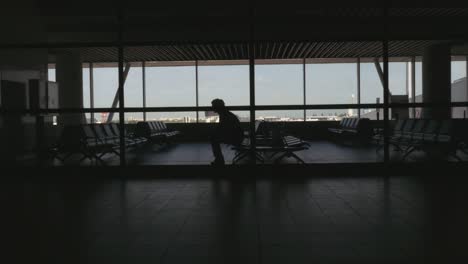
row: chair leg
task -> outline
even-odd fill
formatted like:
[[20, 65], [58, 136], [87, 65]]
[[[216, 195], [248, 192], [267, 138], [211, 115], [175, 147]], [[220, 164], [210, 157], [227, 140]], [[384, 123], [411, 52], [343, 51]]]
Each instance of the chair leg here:
[[275, 165], [276, 164], [280, 162], [283, 158], [287, 156], [287, 153], [285, 152], [283, 153], [278, 157], [274, 160]]
[[234, 164], [246, 157], [249, 153], [248, 151], [239, 151], [235, 156], [233, 159], [232, 163]]
[[305, 164], [304, 160], [303, 160], [296, 154], [292, 152], [289, 153], [291, 154], [287, 155], [294, 158], [301, 164]]
[[262, 155], [257, 152], [253, 153], [255, 154], [255, 158], [261, 162], [264, 163], [264, 158], [261, 156]]
[[416, 150], [416, 148], [411, 146], [407, 148], [405, 153], [402, 159], [403, 160], [405, 160], [410, 154]]
[[381, 146], [380, 143], [376, 149], [376, 152], [378, 152], [384, 147], [383, 144]]
[[466, 149], [460, 149], [464, 154], [468, 155], [468, 149], [464, 148]]
[[454, 151], [452, 153], [452, 150], [449, 154], [449, 155], [456, 159], [458, 162], [462, 162], [463, 160], [457, 155], [456, 150]]

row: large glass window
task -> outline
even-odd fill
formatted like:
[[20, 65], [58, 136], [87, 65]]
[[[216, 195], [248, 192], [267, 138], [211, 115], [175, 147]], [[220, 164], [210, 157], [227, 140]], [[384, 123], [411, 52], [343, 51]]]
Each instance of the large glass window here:
[[141, 63], [132, 63], [129, 72], [125, 81], [124, 89], [125, 99], [125, 107], [143, 107], [143, 79], [142, 67]]
[[138, 122], [143, 121], [143, 113], [139, 112], [128, 112], [124, 115], [125, 117], [124, 122], [127, 124], [133, 124]]
[[274, 110], [268, 111], [264, 110], [266, 111], [256, 111], [256, 114], [255, 119], [257, 120], [261, 120], [273, 122], [277, 122], [282, 121], [280, 122], [299, 121], [304, 121], [304, 111], [302, 110]]
[[262, 64], [262, 61], [257, 61], [255, 68], [255, 85], [256, 93], [255, 95], [256, 105], [294, 105], [303, 104], [303, 66], [302, 61], [297, 61], [297, 64], [278, 64], [274, 65]]
[[[360, 79], [361, 77], [361, 103], [369, 104], [373, 104], [378, 102], [383, 104], [383, 88], [376, 66], [373, 62], [361, 62], [360, 70], [361, 74]], [[367, 60], [372, 60], [371, 58]]]
[[346, 117], [354, 117], [358, 114], [356, 109], [315, 109], [313, 110], [307, 110], [307, 116], [306, 121], [336, 121]]
[[196, 123], [196, 113], [194, 112], [149, 112], [145, 115], [147, 115], [147, 120], [150, 121], [163, 121], [167, 123]]
[[222, 98], [227, 106], [238, 105], [249, 105], [249, 65], [227, 65], [225, 66], [199, 66], [198, 71], [198, 80], [199, 102], [199, 106], [210, 106], [213, 99], [218, 98]]
[[418, 103], [422, 102], [422, 65], [421, 58], [417, 58], [415, 66], [415, 81], [416, 89], [415, 94], [416, 94], [415, 98], [415, 102]]
[[452, 102], [464, 102], [468, 101], [467, 87], [467, 83], [466, 72], [467, 72], [466, 65], [466, 61], [465, 57], [453, 56], [451, 64], [451, 98]]
[[90, 100], [90, 72], [89, 63], [84, 63], [83, 66], [82, 70], [82, 74], [83, 94], [83, 104], [84, 108], [89, 108], [91, 107]]
[[407, 86], [408, 81], [407, 77], [408, 67], [408, 63], [406, 58], [394, 58], [395, 62], [389, 62], [389, 87], [391, 95], [408, 95]]
[[55, 64], [48, 64], [48, 81], [52, 81], [54, 82], [56, 81], [56, 77]]
[[195, 71], [195, 66], [158, 66], [151, 63], [146, 63], [146, 105], [149, 107], [166, 107], [189, 106], [196, 106]]
[[[219, 121], [219, 116], [215, 113], [211, 111], [207, 111], [203, 112], [199, 112], [199, 123], [218, 123]], [[240, 122], [250, 122], [250, 112], [248, 111], [232, 111], [233, 115], [234, 113], [238, 118]]]
[[306, 104], [353, 104], [357, 103], [357, 66], [356, 61], [344, 63], [314, 63], [314, 59], [306, 63]]
[[[89, 63], [84, 63], [82, 67], [82, 75], [83, 95], [83, 107], [86, 108], [91, 108], [90, 86], [90, 72]], [[91, 123], [95, 123], [95, 120], [92, 120], [93, 114], [89, 113], [85, 113], [86, 123], [90, 124]]]
[[[118, 78], [118, 70], [117, 63], [95, 63], [93, 66], [94, 92], [94, 107], [99, 108], [108, 108], [112, 107], [113, 102], [117, 92], [119, 83]], [[116, 107], [119, 105], [117, 103]]]

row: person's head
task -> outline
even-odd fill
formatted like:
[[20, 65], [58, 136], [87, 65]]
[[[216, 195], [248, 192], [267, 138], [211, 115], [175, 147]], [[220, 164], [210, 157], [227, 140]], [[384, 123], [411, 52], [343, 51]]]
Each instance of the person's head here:
[[212, 100], [211, 105], [212, 103], [212, 108], [214, 111], [214, 112], [218, 113], [226, 111], [226, 109], [224, 101], [221, 99], [217, 99], [219, 98]]

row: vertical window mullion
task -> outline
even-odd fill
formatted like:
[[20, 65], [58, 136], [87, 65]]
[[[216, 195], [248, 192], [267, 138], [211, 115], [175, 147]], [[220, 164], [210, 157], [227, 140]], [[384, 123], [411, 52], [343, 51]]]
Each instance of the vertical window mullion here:
[[[411, 59], [411, 70], [410, 68], [411, 76], [411, 90], [412, 98], [411, 103], [416, 103], [416, 58], [413, 56]], [[416, 109], [414, 106], [412, 109], [412, 117], [415, 118], [416, 118]]]
[[[89, 65], [89, 73], [90, 79], [89, 77], [90, 101], [90, 108], [93, 109], [94, 109], [94, 78], [93, 73], [94, 71], [92, 62], [90, 62]], [[92, 124], [94, 123], [95, 113], [93, 112], [91, 112], [90, 117], [90, 123]]]
[[254, 29], [255, 31], [254, 11], [252, 7], [250, 18], [250, 26], [249, 30], [250, 35], [248, 47], [249, 65], [249, 90], [250, 98], [249, 96], [250, 114], [250, 124], [249, 128], [251, 157], [253, 164], [255, 164], [255, 157], [254, 153], [256, 145], [255, 126], [255, 34]]
[[142, 99], [144, 111], [143, 112], [143, 120], [145, 121], [147, 120], [146, 111], [146, 68], [145, 61], [143, 61], [142, 64], [142, 90], [143, 88], [142, 95]]
[[[119, 24], [118, 35], [118, 78], [118, 82], [119, 114], [119, 126], [120, 138], [119, 142], [120, 162], [120, 166], [126, 166], [126, 158], [125, 137], [125, 124], [124, 120], [125, 116], [124, 87], [124, 82], [125, 84], [124, 75], [124, 47], [122, 39], [123, 29], [123, 14], [119, 14], [118, 19]], [[130, 67], [129, 63], [126, 67]]]
[[383, 42], [383, 74], [384, 80], [383, 84], [384, 92], [384, 162], [387, 163], [389, 162], [389, 132], [390, 127], [389, 120], [389, 74], [388, 69], [389, 71], [388, 54], [388, 40], [385, 39]]
[[302, 117], [304, 117], [303, 121], [306, 122], [306, 118], [307, 116], [306, 111], [307, 111], [305, 107], [306, 105], [306, 60], [304, 57], [303, 62], [303, 102], [304, 110], [303, 108], [304, 114], [303, 112], [304, 116]]
[[[465, 79], [466, 77], [465, 82], [466, 88], [465, 86], [465, 91], [468, 91], [468, 56], [466, 56], [465, 59], [465, 72], [466, 70]], [[467, 111], [468, 111], [468, 107], [465, 107], [464, 113], [463, 115], [463, 119], [466, 119]]]
[[196, 99], [196, 109], [197, 107], [196, 116], [196, 123], [199, 123], [199, 113], [198, 109], [199, 105], [199, 84], [198, 77], [199, 79], [198, 64], [198, 60], [196, 60], [195, 63], [195, 81]]
[[[357, 78], [357, 103], [360, 107], [361, 101], [361, 81], [360, 62], [360, 58], [357, 58]], [[362, 117], [361, 116], [361, 108], [359, 108], [358, 111], [358, 118]]]

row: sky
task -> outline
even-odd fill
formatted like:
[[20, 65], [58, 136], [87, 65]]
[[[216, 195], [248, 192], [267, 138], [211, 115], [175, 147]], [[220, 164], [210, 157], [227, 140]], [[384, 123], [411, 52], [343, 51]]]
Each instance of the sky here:
[[[331, 63], [329, 64], [306, 64], [305, 74], [306, 90], [306, 104], [344, 104], [357, 103], [357, 65], [353, 63]], [[196, 106], [195, 66], [174, 66], [170, 67], [146, 67], [146, 106], [151, 107]], [[287, 65], [257, 65], [255, 71], [256, 105], [302, 105], [304, 100], [303, 89], [303, 64], [289, 64]], [[212, 99], [217, 98], [222, 98], [228, 106], [249, 106], [249, 72], [248, 65], [231, 65], [229, 66], [199, 66], [198, 82], [199, 86], [199, 106], [209, 106]], [[118, 85], [118, 68], [94, 68], [94, 87], [95, 107], [111, 107]], [[361, 63], [361, 103], [376, 103], [376, 97], [383, 101], [383, 89], [375, 67], [373, 63]], [[143, 107], [143, 94], [142, 67], [132, 67], [125, 82], [125, 106], [130, 107]], [[406, 94], [406, 63], [392, 62], [389, 65], [389, 86], [392, 94]], [[278, 116], [303, 117], [303, 110], [297, 111], [258, 111], [256, 116]], [[83, 87], [84, 107], [90, 107], [89, 84], [89, 68], [83, 68]], [[452, 62], [452, 81], [464, 77], [466, 73], [466, 62]], [[186, 116], [195, 117], [195, 113], [148, 113], [149, 118]], [[421, 94], [422, 86], [421, 62], [417, 62], [416, 67], [416, 94]], [[308, 115], [319, 114], [333, 114], [347, 110], [308, 110]], [[49, 80], [55, 81], [55, 70], [49, 70]], [[126, 113], [135, 118], [142, 118], [142, 113]], [[249, 116], [247, 111], [237, 112], [242, 116]], [[200, 113], [200, 117], [204, 117], [204, 113]]]

